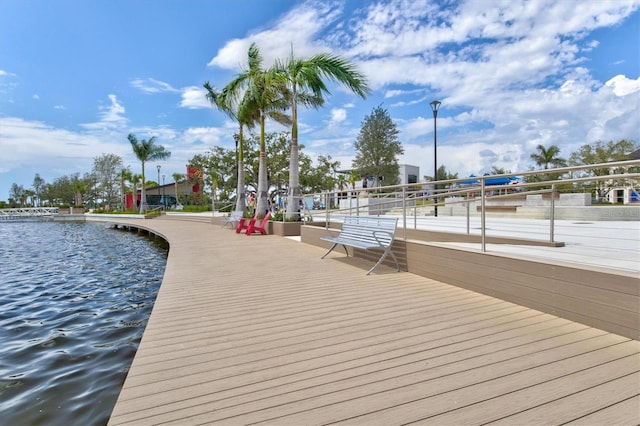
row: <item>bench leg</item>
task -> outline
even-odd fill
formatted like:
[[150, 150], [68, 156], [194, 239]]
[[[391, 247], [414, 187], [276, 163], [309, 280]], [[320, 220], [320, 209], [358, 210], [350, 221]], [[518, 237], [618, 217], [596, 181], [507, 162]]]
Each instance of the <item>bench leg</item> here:
[[[334, 250], [338, 243], [334, 243], [330, 249], [320, 258], [323, 259], [330, 253], [330, 252]], [[347, 257], [349, 256], [348, 251], [346, 247], [347, 246], [342, 245], [344, 249], [347, 256]]]
[[391, 245], [389, 245], [384, 251], [384, 252], [376, 264], [368, 271], [366, 275], [369, 275], [375, 268], [381, 264], [386, 257], [390, 254], [394, 260], [398, 272], [400, 271], [399, 264], [396, 257], [392, 251], [391, 250]]

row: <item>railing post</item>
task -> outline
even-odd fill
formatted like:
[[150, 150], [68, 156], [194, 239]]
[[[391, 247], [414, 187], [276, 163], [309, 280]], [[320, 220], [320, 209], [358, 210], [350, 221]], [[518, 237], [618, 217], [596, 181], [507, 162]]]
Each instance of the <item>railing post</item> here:
[[467, 192], [466, 203], [466, 215], [467, 215], [466, 219], [467, 231], [467, 235], [471, 234], [470, 233], [470, 194], [471, 193]]
[[481, 251], [486, 253], [486, 241], [485, 214], [485, 182], [484, 178], [481, 178]]
[[406, 232], [407, 224], [406, 203], [406, 187], [402, 186], [402, 202], [403, 222], [403, 239], [405, 240], [407, 239]]
[[329, 192], [328, 192], [324, 194], [324, 201], [325, 209], [326, 223], [328, 224], [330, 221], [330, 211], [328, 202], [329, 200]]
[[554, 238], [555, 216], [555, 184], [551, 184], [551, 192], [550, 213], [550, 242], [554, 242]]

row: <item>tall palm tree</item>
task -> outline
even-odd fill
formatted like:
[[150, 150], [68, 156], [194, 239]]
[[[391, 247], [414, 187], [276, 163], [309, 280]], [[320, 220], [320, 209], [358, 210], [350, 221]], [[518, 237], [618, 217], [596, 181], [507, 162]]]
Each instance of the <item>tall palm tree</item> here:
[[233, 80], [225, 88], [231, 98], [240, 99], [239, 108], [243, 115], [244, 120], [256, 116], [260, 127], [260, 149], [258, 179], [257, 210], [261, 215], [268, 210], [268, 189], [265, 134], [265, 122], [267, 117], [273, 119], [282, 124], [291, 124], [291, 119], [283, 111], [287, 109], [286, 90], [274, 69], [265, 70], [261, 67], [263, 59], [256, 44], [252, 43], [248, 51], [248, 68], [244, 70]]
[[147, 140], [138, 141], [134, 134], [129, 134], [128, 139], [137, 158], [141, 161], [142, 168], [141, 181], [142, 179], [140, 210], [140, 214], [144, 214], [146, 206], [145, 181], [145, 163], [149, 161], [162, 160], [169, 158], [171, 154], [170, 152], [165, 150], [163, 146], [155, 144], [155, 136], [154, 136]]
[[141, 175], [137, 174], [132, 174], [131, 177], [130, 181], [132, 185], [132, 192], [133, 196], [132, 196], [134, 204], [133, 209], [135, 210], [136, 207], [135, 204], [137, 201], [137, 189], [138, 185], [141, 181]]
[[557, 167], [561, 167], [566, 166], [567, 163], [565, 159], [559, 157], [560, 149], [557, 145], [552, 145], [547, 148], [540, 144], [537, 147], [537, 153], [531, 154], [530, 158], [534, 160], [538, 166], [543, 166], [544, 169], [548, 169], [550, 165]]
[[[123, 168], [120, 173], [119, 176], [121, 188], [121, 210], [125, 210], [126, 206], [126, 186], [125, 184], [128, 180], [130, 183], [132, 176], [131, 169]], [[134, 194], [135, 196], [135, 191]]]
[[236, 211], [244, 211], [246, 208], [246, 195], [244, 165], [244, 142], [243, 135], [245, 126], [252, 127], [258, 120], [257, 107], [249, 105], [249, 98], [244, 103], [239, 97], [237, 93], [232, 93], [233, 86], [227, 86], [219, 92], [212, 87], [209, 82], [205, 82], [203, 86], [207, 91], [206, 97], [210, 102], [227, 115], [238, 122], [239, 128], [239, 135], [236, 141], [237, 145], [237, 156], [236, 160], [237, 164]]
[[331, 94], [323, 79], [341, 83], [354, 93], [363, 98], [370, 92], [366, 79], [357, 69], [354, 64], [336, 55], [322, 53], [307, 59], [298, 58], [294, 56], [292, 48], [291, 54], [286, 62], [276, 61], [275, 67], [283, 79], [289, 94], [288, 98], [292, 122], [289, 182], [286, 218], [299, 218], [298, 204], [301, 196], [299, 179], [298, 128], [297, 110], [299, 105], [317, 108], [324, 103], [323, 95]]

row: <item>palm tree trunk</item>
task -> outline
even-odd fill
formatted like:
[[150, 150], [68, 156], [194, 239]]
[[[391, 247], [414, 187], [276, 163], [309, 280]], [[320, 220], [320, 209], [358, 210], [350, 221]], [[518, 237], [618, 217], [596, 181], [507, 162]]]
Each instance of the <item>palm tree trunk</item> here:
[[286, 214], [286, 218], [290, 220], [294, 219], [299, 221], [300, 215], [299, 207], [300, 199], [299, 168], [299, 153], [298, 138], [297, 115], [297, 103], [294, 97], [292, 104], [291, 113], [292, 111], [292, 134], [289, 170], [289, 184], [287, 200]]
[[289, 177], [289, 185], [287, 197], [286, 218], [290, 220], [294, 219], [299, 221], [300, 213], [299, 208], [301, 193], [299, 183], [299, 159], [297, 139], [292, 139], [292, 143], [290, 156]]
[[237, 149], [237, 177], [236, 200], [236, 206], [235, 210], [244, 212], [246, 209], [246, 200], [245, 177], [244, 173], [243, 150], [243, 126], [244, 125], [240, 124], [239, 133], [239, 139]]
[[146, 163], [142, 162], [142, 179], [141, 192], [140, 209], [139, 213], [144, 215], [145, 211], [146, 205], [145, 182], [145, 164]]
[[268, 197], [267, 193], [268, 189], [267, 163], [266, 158], [265, 125], [265, 119], [264, 112], [261, 111], [260, 116], [260, 147], [259, 162], [257, 203], [256, 210], [260, 215], [265, 215], [268, 208]]
[[238, 164], [238, 168], [237, 187], [236, 191], [237, 195], [236, 204], [235, 210], [244, 212], [246, 208], [246, 195], [245, 186], [244, 165], [243, 161], [239, 159]]
[[259, 163], [258, 190], [257, 199], [257, 204], [256, 211], [262, 216], [267, 213], [268, 207], [268, 194], [267, 196], [268, 189], [267, 172], [267, 168], [266, 153], [262, 151], [260, 152]]

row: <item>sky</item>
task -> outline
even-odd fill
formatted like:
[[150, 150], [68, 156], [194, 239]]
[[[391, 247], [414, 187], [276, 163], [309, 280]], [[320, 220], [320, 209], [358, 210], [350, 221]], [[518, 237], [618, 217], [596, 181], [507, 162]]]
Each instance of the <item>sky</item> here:
[[[255, 41], [267, 66], [292, 54], [303, 59], [319, 53], [333, 53], [353, 62], [366, 77], [372, 92], [365, 100], [332, 83], [323, 108], [299, 111], [299, 140], [308, 156], [329, 155], [348, 170], [355, 155], [354, 144], [366, 116], [381, 105], [395, 122], [404, 151], [398, 163], [420, 166], [420, 175], [434, 175], [434, 120], [429, 102], [442, 101], [437, 120], [437, 164], [462, 177], [487, 173], [494, 167], [517, 173], [535, 166], [530, 157], [538, 145], [557, 145], [564, 159], [586, 143], [625, 139], [640, 142], [640, 0], [390, 0], [386, 1], [200, 0], [0, 0], [0, 200], [7, 200], [12, 183], [31, 189], [36, 172], [48, 183], [61, 176], [90, 172], [95, 158], [104, 154], [117, 154], [134, 173], [142, 172], [126, 136], [132, 132], [139, 140], [155, 136], [157, 143], [172, 152], [170, 159], [146, 165], [146, 179], [157, 180], [157, 164], [170, 183], [174, 173], [186, 173], [186, 164], [195, 154], [204, 154], [216, 145], [233, 150], [237, 125], [207, 102], [202, 85], [206, 81], [221, 89], [246, 67], [247, 49]], [[270, 122], [267, 131], [287, 130]]]

